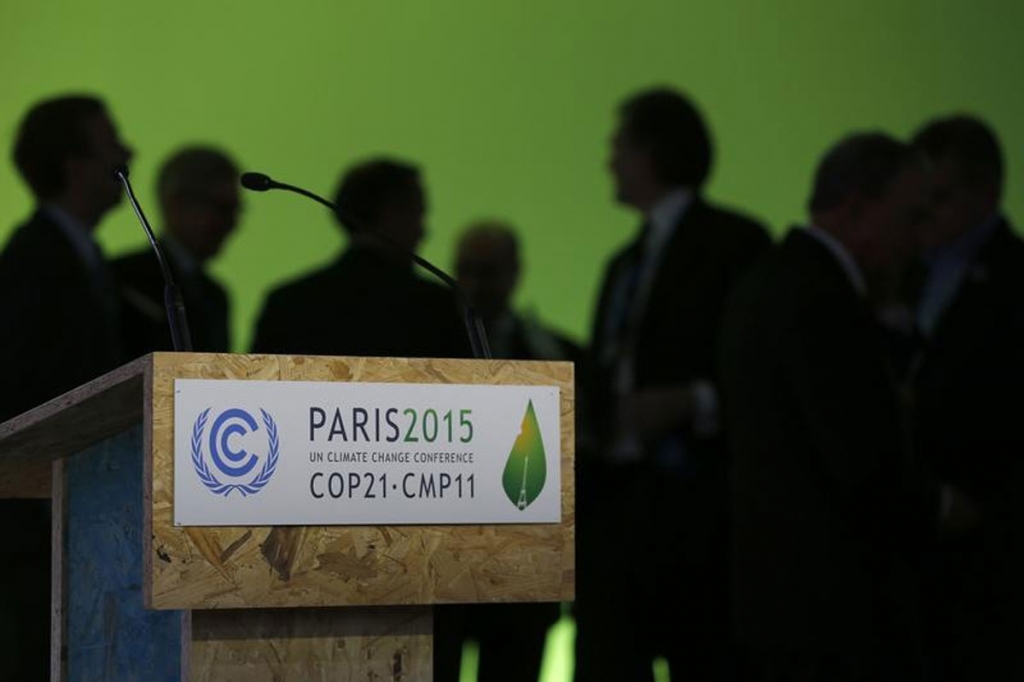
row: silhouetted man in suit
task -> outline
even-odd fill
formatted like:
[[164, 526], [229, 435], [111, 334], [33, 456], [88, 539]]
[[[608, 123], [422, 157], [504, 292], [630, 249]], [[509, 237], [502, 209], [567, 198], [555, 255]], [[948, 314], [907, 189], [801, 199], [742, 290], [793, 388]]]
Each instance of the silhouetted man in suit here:
[[759, 223], [708, 203], [701, 193], [712, 163], [711, 141], [700, 114], [683, 95], [663, 88], [641, 93], [625, 102], [612, 146], [611, 168], [618, 201], [642, 214], [642, 223], [634, 241], [611, 259], [602, 286], [592, 338], [593, 432], [581, 446], [580, 476], [576, 675], [579, 680], [651, 680], [653, 658], [667, 656], [674, 677], [713, 680], [724, 674], [729, 652], [726, 458], [718, 430], [715, 341], [725, 301], [737, 280], [771, 241]]
[[[344, 174], [334, 201], [351, 220], [344, 224], [350, 243], [338, 260], [327, 267], [276, 289], [269, 295], [259, 321], [252, 352], [296, 354], [396, 357], [470, 357], [470, 348], [455, 299], [450, 290], [414, 274], [411, 256], [425, 234], [426, 197], [417, 167], [387, 159], [378, 159], [359, 164]], [[434, 622], [436, 681], [458, 680], [462, 636], [458, 611], [436, 606]]]
[[[36, 208], [32, 216], [16, 230], [0, 256], [0, 356], [6, 362], [0, 390], [0, 422], [10, 418], [115, 368], [124, 361], [116, 292], [107, 263], [93, 235], [104, 215], [118, 203], [121, 189], [113, 177], [113, 168], [128, 162], [131, 153], [120, 139], [104, 103], [91, 96], [66, 96], [33, 105], [18, 128], [13, 153], [15, 165], [36, 199]], [[0, 679], [46, 679], [49, 672], [49, 503], [5, 501], [0, 504], [5, 541], [0, 560], [0, 581], [6, 586], [0, 599]]]
[[470, 352], [455, 299], [448, 289], [415, 275], [410, 257], [425, 234], [426, 199], [418, 169], [405, 163], [380, 158], [359, 165], [344, 174], [334, 200], [357, 224], [345, 225], [350, 243], [338, 260], [327, 267], [274, 290], [269, 296], [260, 318], [252, 351], [256, 352], [298, 354], [415, 357], [467, 357]]
[[16, 230], [0, 256], [0, 286], [5, 333], [0, 337], [4, 357], [19, 359], [5, 373], [6, 390], [0, 391], [0, 419], [7, 419], [116, 367], [123, 360], [116, 301], [109, 268], [93, 235], [104, 215], [120, 201], [120, 187], [111, 174], [113, 168], [128, 161], [130, 153], [120, 139], [102, 101], [89, 97], [65, 97], [36, 104], [23, 120], [15, 141], [14, 162], [35, 197], [37, 206], [31, 218]]
[[[162, 250], [184, 302], [194, 350], [198, 352], [228, 352], [230, 348], [228, 296], [223, 286], [207, 273], [206, 264], [219, 253], [225, 240], [236, 228], [241, 207], [237, 166], [225, 153], [209, 147], [188, 147], [176, 152], [161, 168], [157, 187], [164, 228], [160, 241]], [[164, 280], [152, 247], [147, 244], [143, 249], [115, 260], [113, 266], [122, 299], [126, 339], [129, 355], [135, 357], [159, 350], [173, 350], [164, 301]]]
[[919, 451], [940, 475], [962, 489], [980, 507], [981, 523], [972, 533], [944, 543], [931, 565], [928, 595], [931, 654], [943, 680], [1024, 679], [1024, 668], [1019, 651], [1024, 641], [1024, 547], [1021, 491], [1024, 484], [1024, 452], [1019, 430], [1021, 388], [1024, 384], [1024, 245], [1001, 211], [1004, 177], [1002, 152], [996, 136], [984, 122], [971, 117], [957, 116], [929, 122], [916, 136], [913, 144], [927, 156], [932, 168], [932, 218], [921, 231], [926, 275], [916, 309], [918, 326], [925, 342], [913, 379], [916, 434]]
[[533, 360], [559, 360], [579, 362], [583, 350], [567, 337], [542, 325], [536, 320], [517, 313], [512, 306], [512, 300], [519, 283], [521, 268], [519, 241], [514, 231], [509, 225], [496, 221], [484, 221], [472, 225], [462, 234], [457, 247], [455, 272], [460, 286], [483, 321], [494, 358]]
[[[925, 166], [909, 146], [881, 134], [859, 134], [843, 140], [827, 153], [817, 169], [810, 205], [812, 227], [792, 231], [760, 263], [737, 290], [725, 320], [721, 355], [723, 412], [734, 458], [735, 609], [738, 632], [769, 680], [914, 680], [920, 676], [918, 590], [921, 550], [939, 519], [941, 495], [912, 464], [900, 404], [882, 341], [867, 302], [868, 272], [891, 267], [926, 212]], [[946, 492], [947, 507], [957, 497]]]
[[[457, 245], [455, 273], [460, 287], [483, 320], [493, 357], [501, 359], [579, 361], [583, 351], [567, 338], [514, 311], [512, 301], [521, 271], [518, 240], [511, 226], [495, 221], [485, 221], [470, 226], [462, 235]], [[510, 603], [506, 604], [472, 604], [446, 608], [440, 623], [449, 630], [444, 637], [435, 639], [436, 676], [438, 680], [454, 678], [459, 670], [464, 639], [475, 639], [479, 646], [478, 679], [482, 682], [511, 682], [534, 681], [539, 678], [548, 631], [560, 616], [560, 605], [556, 603]]]

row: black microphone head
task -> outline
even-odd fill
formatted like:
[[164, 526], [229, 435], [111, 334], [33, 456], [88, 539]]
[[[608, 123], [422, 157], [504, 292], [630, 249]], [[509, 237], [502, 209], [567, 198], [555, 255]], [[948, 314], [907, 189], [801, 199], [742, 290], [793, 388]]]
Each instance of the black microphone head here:
[[128, 178], [129, 172], [127, 165], [122, 164], [115, 166], [112, 170], [112, 178], [115, 180], [120, 180], [122, 176]]
[[261, 192], [270, 190], [275, 184], [273, 180], [268, 176], [264, 174], [256, 172], [246, 172], [241, 175], [240, 180], [241, 185], [246, 189], [253, 191], [257, 191]]

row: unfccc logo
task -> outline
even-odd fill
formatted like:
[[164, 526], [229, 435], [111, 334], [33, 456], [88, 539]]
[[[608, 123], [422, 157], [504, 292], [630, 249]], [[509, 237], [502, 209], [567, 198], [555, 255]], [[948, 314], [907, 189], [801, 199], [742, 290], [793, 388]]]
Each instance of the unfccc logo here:
[[[279, 442], [277, 426], [270, 414], [261, 408], [260, 412], [266, 436], [267, 450], [265, 457], [261, 458], [257, 452], [248, 452], [243, 448], [235, 449], [237, 439], [261, 430], [254, 416], [239, 408], [226, 409], [213, 421], [209, 434], [208, 443], [209, 464], [203, 452], [204, 432], [212, 409], [208, 408], [199, 414], [194, 424], [191, 442], [191, 453], [193, 466], [201, 482], [213, 493], [227, 497], [233, 491], [238, 490], [243, 497], [258, 493], [273, 476], [279, 458]], [[230, 480], [226, 482], [217, 477], [222, 476]], [[262, 458], [262, 467], [256, 470]]]

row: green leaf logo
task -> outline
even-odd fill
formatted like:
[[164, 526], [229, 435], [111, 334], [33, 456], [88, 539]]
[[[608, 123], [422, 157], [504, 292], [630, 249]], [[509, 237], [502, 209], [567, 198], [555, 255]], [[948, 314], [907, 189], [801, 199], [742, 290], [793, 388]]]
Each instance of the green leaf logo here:
[[522, 511], [540, 495], [546, 480], [546, 458], [539, 426], [532, 403], [530, 400], [521, 423], [520, 431], [507, 461], [502, 477], [503, 487], [510, 501]]

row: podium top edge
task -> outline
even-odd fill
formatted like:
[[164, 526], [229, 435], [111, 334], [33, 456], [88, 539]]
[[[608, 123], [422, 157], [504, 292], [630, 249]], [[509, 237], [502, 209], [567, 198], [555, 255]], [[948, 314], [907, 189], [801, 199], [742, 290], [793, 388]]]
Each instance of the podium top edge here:
[[165, 359], [186, 359], [200, 361], [204, 358], [211, 360], [233, 358], [281, 358], [302, 359], [312, 362], [353, 361], [378, 362], [400, 362], [414, 364], [436, 362], [491, 364], [538, 365], [551, 365], [572, 366], [574, 362], [561, 360], [533, 360], [494, 358], [488, 359], [472, 358], [412, 357], [390, 356], [324, 355], [315, 355], [298, 353], [292, 354], [242, 353], [172, 352], [160, 351], [142, 357], [136, 362], [150, 358], [158, 362]]
[[153, 358], [147, 355], [119, 367], [0, 424], [0, 461], [46, 451], [57, 453], [51, 459], [67, 454], [70, 448], [80, 444], [84, 447], [128, 428], [142, 419], [143, 397], [145, 378], [152, 368]]
[[332, 365], [336, 363], [417, 367], [435, 365], [451, 367], [487, 367], [494, 371], [509, 367], [574, 371], [574, 363], [563, 361], [483, 359], [418, 358], [343, 356], [155, 352], [134, 360], [0, 424], [0, 463], [26, 457], [54, 459], [79, 451], [142, 422], [147, 385], [158, 370], [189, 365], [206, 365], [210, 367], [255, 364], [272, 359], [287, 363]]

